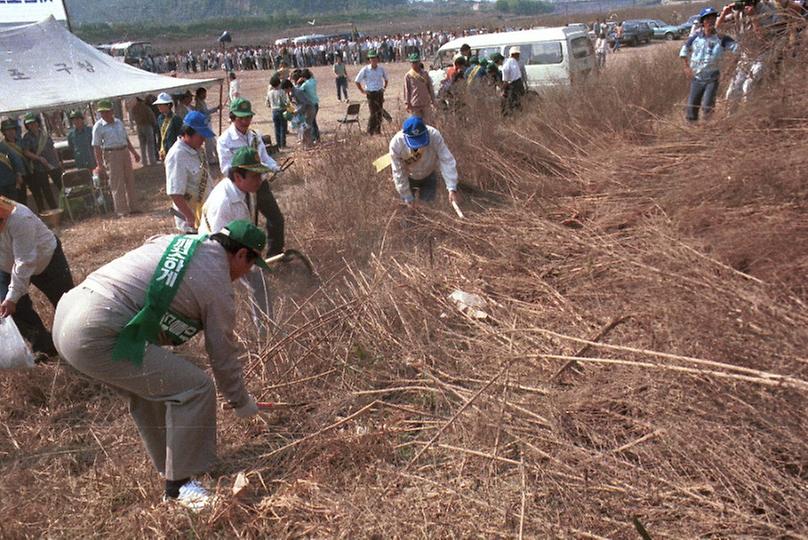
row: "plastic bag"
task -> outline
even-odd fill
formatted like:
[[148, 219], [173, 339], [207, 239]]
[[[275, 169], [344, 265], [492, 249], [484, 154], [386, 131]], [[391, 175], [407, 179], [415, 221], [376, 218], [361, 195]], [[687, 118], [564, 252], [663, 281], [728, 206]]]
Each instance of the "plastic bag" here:
[[0, 318], [0, 369], [11, 369], [34, 368], [34, 358], [30, 349], [22, 337], [11, 316]]

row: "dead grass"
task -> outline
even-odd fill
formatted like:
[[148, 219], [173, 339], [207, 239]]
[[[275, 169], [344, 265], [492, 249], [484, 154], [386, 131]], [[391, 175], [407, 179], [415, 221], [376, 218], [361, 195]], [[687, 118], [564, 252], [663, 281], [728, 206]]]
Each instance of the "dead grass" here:
[[[733, 117], [690, 128], [680, 118], [687, 85], [672, 59], [661, 58], [608, 74], [579, 92], [541, 95], [522, 119], [501, 121], [495, 107], [476, 104], [438, 123], [459, 160], [468, 220], [455, 219], [443, 200], [405, 219], [397, 206], [389, 177], [372, 173], [370, 162], [386, 150], [386, 138], [366, 138], [311, 157], [300, 172], [300, 195], [288, 209], [293, 242], [312, 256], [323, 279], [322, 288], [279, 298], [276, 313], [282, 332], [263, 345], [251, 342], [245, 368], [251, 390], [262, 399], [301, 405], [280, 413], [273, 427], [220, 415], [221, 466], [212, 476], [225, 500], [213, 513], [194, 517], [156, 504], [162, 487], [150, 468], [119, 398], [61, 366], [3, 376], [0, 436], [0, 536], [416, 537], [636, 537], [634, 517], [656, 538], [725, 537], [806, 537], [808, 462], [805, 408], [808, 386], [805, 229], [804, 57], [799, 56]], [[458, 312], [447, 296], [457, 288], [486, 297], [488, 318], [476, 321]], [[242, 469], [252, 482], [240, 500], [229, 496], [229, 487]]]

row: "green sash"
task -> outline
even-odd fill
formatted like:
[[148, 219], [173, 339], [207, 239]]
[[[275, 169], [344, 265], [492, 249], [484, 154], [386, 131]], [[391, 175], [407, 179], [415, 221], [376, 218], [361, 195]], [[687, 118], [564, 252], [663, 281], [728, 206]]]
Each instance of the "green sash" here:
[[144, 307], [128, 322], [119, 335], [112, 353], [113, 360], [126, 360], [141, 366], [147, 342], [152, 343], [159, 343], [166, 340], [175, 345], [185, 342], [198, 332], [201, 327], [200, 323], [183, 318], [169, 311], [169, 307], [179, 289], [186, 270], [196, 250], [206, 239], [207, 235], [179, 235], [174, 237], [164, 253], [151, 279], [146, 294]]

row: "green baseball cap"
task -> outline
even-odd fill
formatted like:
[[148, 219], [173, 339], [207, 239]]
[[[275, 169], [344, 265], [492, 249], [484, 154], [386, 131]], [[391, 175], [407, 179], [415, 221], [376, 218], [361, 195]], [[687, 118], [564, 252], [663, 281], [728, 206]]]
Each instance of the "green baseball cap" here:
[[271, 172], [270, 168], [261, 163], [258, 153], [255, 149], [249, 146], [238, 148], [234, 155], [231, 164], [231, 168], [239, 168], [254, 172], [261, 173]]
[[413, 53], [409, 55], [408, 54], [407, 60], [412, 63], [416, 62], [420, 62], [421, 59], [419, 54], [417, 53]]
[[237, 98], [232, 100], [230, 104], [229, 111], [233, 114], [238, 117], [251, 117], [255, 115], [252, 111], [251, 104], [247, 99], [241, 98]]
[[29, 112], [24, 115], [24, 119], [23, 121], [24, 125], [27, 125], [31, 123], [38, 122], [38, 119], [35, 113], [31, 112]]
[[253, 251], [256, 255], [255, 264], [267, 270], [270, 269], [263, 258], [262, 254], [266, 246], [266, 234], [260, 229], [246, 220], [236, 220], [229, 223], [221, 232], [223, 234], [229, 237], [234, 241]]
[[112, 103], [110, 100], [102, 100], [98, 101], [96, 107], [99, 112], [109, 111], [113, 110]]
[[69, 119], [84, 118], [84, 116], [82, 112], [77, 110], [74, 110], [69, 113]]
[[16, 130], [17, 126], [17, 122], [14, 120], [10, 118], [4, 118], [0, 124], [0, 131], [5, 131], [11, 129], [12, 129]]
[[490, 55], [490, 59], [492, 62], [496, 62], [504, 60], [504, 56], [500, 53], [496, 52]]
[[370, 49], [368, 52], [367, 56], [369, 59], [378, 57], [378, 54], [376, 49]]

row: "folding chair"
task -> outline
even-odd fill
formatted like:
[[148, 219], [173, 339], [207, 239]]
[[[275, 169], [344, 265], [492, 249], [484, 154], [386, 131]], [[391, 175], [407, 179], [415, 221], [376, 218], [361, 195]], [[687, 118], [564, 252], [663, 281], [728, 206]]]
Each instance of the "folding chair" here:
[[74, 214], [74, 206], [78, 200], [82, 200], [82, 207], [86, 208], [89, 207], [94, 213], [97, 211], [96, 194], [96, 189], [93, 183], [92, 175], [88, 169], [68, 169], [63, 172], [62, 181], [63, 186], [60, 195], [60, 203], [67, 212], [71, 221], [75, 221]]
[[58, 157], [61, 163], [61, 168], [64, 170], [75, 168], [75, 159], [72, 151], [68, 145], [63, 147], [57, 148]]
[[350, 131], [351, 126], [355, 125], [361, 131], [359, 115], [361, 103], [349, 103], [344, 117], [337, 120], [338, 124], [337, 129], [335, 132], [335, 137], [339, 133], [339, 129], [343, 126], [347, 126], [348, 131]]

